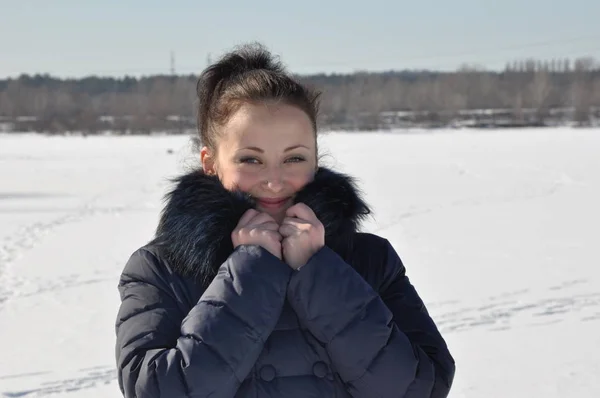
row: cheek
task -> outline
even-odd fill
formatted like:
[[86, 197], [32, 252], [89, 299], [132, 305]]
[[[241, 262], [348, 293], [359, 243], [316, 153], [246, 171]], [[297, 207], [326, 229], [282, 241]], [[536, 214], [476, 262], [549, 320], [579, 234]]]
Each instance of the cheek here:
[[221, 177], [224, 185], [226, 189], [231, 190], [239, 190], [243, 192], [247, 192], [251, 193], [256, 185], [258, 184], [259, 180], [255, 174], [242, 171], [235, 169], [231, 169]]
[[313, 180], [314, 176], [314, 172], [310, 171], [311, 172], [300, 173], [290, 178], [289, 182], [295, 192], [299, 191], [307, 184]]

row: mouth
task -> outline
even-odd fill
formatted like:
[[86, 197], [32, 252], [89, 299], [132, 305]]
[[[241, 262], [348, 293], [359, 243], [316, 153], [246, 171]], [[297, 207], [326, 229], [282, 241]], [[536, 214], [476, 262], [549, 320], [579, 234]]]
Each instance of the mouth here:
[[290, 198], [288, 197], [284, 197], [286, 198], [256, 198], [257, 204], [261, 207], [265, 209], [279, 209], [283, 207], [287, 204]]

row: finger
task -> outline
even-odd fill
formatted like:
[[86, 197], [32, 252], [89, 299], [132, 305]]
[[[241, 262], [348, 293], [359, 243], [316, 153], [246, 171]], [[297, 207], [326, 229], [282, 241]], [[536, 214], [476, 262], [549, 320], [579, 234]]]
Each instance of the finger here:
[[283, 221], [282, 219], [282, 224], [286, 223], [289, 224], [293, 224], [306, 223], [306, 220], [296, 217], [284, 217]]
[[282, 225], [289, 225], [294, 227], [299, 230], [307, 230], [311, 228], [312, 224], [306, 220], [294, 217], [287, 217], [282, 221]]
[[297, 227], [291, 224], [282, 224], [279, 229], [279, 233], [285, 237], [289, 237], [298, 234], [300, 231]]
[[274, 231], [268, 230], [264, 232], [266, 235], [277, 241], [281, 242], [283, 239], [283, 235], [277, 231]]
[[296, 217], [311, 222], [317, 221], [317, 217], [311, 208], [303, 203], [301, 202], [294, 205], [287, 209], [286, 214], [289, 217]]
[[267, 222], [259, 224], [257, 227], [262, 229], [274, 231], [278, 231], [280, 227], [281, 226], [274, 221], [270, 221], [272, 222]]
[[248, 224], [253, 218], [259, 214], [260, 213], [256, 210], [251, 208], [244, 213], [240, 219], [238, 223], [238, 226], [242, 227]]
[[275, 220], [273, 217], [266, 213], [260, 213], [254, 217], [248, 224], [249, 225], [258, 225], [266, 223], [275, 222]]
[[283, 251], [286, 252], [290, 252], [288, 251], [292, 249], [298, 244], [292, 240], [284, 237], [284, 240], [282, 240], [281, 245]]
[[282, 237], [279, 231], [275, 230], [259, 228], [254, 228], [247, 232], [248, 236], [254, 239], [272, 239], [280, 241], [282, 240]]

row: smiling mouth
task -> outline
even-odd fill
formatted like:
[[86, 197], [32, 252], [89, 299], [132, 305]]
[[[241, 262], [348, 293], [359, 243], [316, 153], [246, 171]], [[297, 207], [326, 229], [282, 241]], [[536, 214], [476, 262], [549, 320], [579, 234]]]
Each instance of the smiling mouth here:
[[278, 209], [282, 207], [287, 203], [290, 198], [286, 197], [287, 198], [277, 198], [273, 199], [269, 198], [256, 198], [257, 202], [261, 207], [271, 209]]

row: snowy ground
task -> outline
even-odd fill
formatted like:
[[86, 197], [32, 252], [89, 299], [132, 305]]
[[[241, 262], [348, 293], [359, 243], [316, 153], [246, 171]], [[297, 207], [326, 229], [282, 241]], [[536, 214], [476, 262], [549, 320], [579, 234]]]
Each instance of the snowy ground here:
[[[478, 131], [407, 134], [330, 134], [320, 138], [326, 164], [358, 176], [365, 193], [377, 214], [364, 228], [390, 239], [403, 258], [410, 275], [447, 340], [457, 361], [457, 374], [451, 397], [600, 397], [600, 257], [598, 253], [600, 214], [600, 130], [546, 130]], [[0, 397], [120, 397], [114, 373], [114, 323], [119, 300], [116, 288], [117, 277], [131, 252], [151, 238], [168, 180], [196, 160], [189, 155], [187, 137], [80, 138], [0, 135]]]

